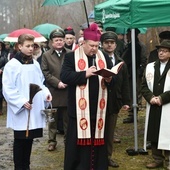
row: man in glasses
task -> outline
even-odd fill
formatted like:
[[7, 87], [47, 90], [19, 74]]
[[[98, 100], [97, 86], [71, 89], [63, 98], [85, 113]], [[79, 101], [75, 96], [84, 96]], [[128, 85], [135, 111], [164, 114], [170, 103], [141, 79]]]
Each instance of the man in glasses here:
[[145, 135], [144, 137], [145, 141], [144, 146], [146, 150], [146, 141], [151, 141], [151, 144], [152, 156], [154, 160], [153, 162], [146, 165], [147, 168], [151, 169], [155, 168], [162, 167], [165, 160], [165, 165], [168, 170], [170, 170], [169, 160], [170, 152], [170, 146], [169, 148], [170, 140], [170, 129], [169, 131], [170, 125], [169, 113], [170, 107], [170, 84], [169, 86], [170, 78], [170, 40], [163, 40], [160, 45], [156, 46], [156, 47], [158, 51], [158, 59], [154, 62], [152, 62], [147, 65], [142, 85], [141, 91], [143, 96], [147, 102], [146, 114], [145, 131]]

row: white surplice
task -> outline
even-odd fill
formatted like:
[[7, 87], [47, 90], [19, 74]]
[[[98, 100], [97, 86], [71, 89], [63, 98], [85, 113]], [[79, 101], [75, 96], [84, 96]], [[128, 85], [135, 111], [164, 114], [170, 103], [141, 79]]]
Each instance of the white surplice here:
[[31, 83], [39, 85], [42, 90], [40, 91], [34, 96], [33, 101], [32, 108], [30, 111], [30, 117], [29, 130], [40, 128], [44, 128], [46, 126], [45, 117], [41, 112], [45, 107], [46, 102], [45, 101], [48, 94], [50, 94], [50, 91], [43, 85], [44, 79], [39, 63], [35, 60], [33, 60], [33, 64], [21, 64], [17, 59], [13, 58], [5, 65], [3, 73], [3, 93], [4, 97], [7, 102], [7, 127], [11, 128], [15, 130], [26, 130], [27, 126], [28, 114], [28, 110], [22, 107], [28, 100], [29, 102], [29, 84]]

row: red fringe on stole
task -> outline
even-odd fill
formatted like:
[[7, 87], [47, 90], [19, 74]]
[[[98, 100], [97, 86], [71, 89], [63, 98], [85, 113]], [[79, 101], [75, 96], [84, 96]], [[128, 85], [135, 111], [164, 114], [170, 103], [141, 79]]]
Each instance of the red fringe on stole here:
[[94, 146], [97, 146], [104, 145], [105, 141], [104, 143], [104, 139], [94, 139]]
[[[77, 145], [85, 146], [90, 145], [92, 145], [92, 143], [91, 139], [77, 139]], [[94, 146], [98, 146], [103, 145], [105, 144], [104, 139], [94, 139]]]
[[77, 139], [77, 145], [83, 145], [81, 146], [91, 145], [92, 144], [91, 139]]

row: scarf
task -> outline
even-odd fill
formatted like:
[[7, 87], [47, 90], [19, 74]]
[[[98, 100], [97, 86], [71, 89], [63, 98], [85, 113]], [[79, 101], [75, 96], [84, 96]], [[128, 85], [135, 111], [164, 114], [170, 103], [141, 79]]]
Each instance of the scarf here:
[[23, 52], [18, 52], [15, 56], [15, 58], [23, 64], [32, 64], [33, 63], [33, 59], [32, 55], [30, 56], [28, 56], [22, 53]]
[[[170, 138], [167, 137], [170, 136], [169, 125], [170, 124], [169, 117], [170, 103], [167, 103], [162, 105], [162, 113], [160, 123], [160, 127], [158, 143], [158, 149], [169, 150], [170, 150]], [[146, 68], [146, 72], [145, 74], [148, 87], [151, 91], [153, 91], [154, 81], [154, 76], [155, 72], [154, 67], [155, 62], [151, 62], [153, 63], [148, 64]], [[149, 117], [150, 105], [151, 104], [147, 103], [146, 112], [145, 130], [144, 141], [144, 147], [146, 151], [146, 147], [147, 131]], [[170, 91], [170, 68], [166, 74], [166, 77], [164, 85], [164, 89], [163, 92]]]
[[[87, 78], [87, 84], [85, 85], [80, 85], [82, 86], [77, 85], [76, 90], [76, 105], [77, 123], [78, 139], [77, 144], [80, 145], [91, 145], [92, 143], [91, 129], [90, 120], [89, 91], [89, 81]], [[94, 145], [103, 145], [104, 143], [104, 136], [105, 118], [106, 114], [107, 98], [107, 91], [106, 87], [104, 83], [104, 79], [100, 76], [99, 77], [99, 89], [98, 104], [96, 120], [95, 137], [94, 141]], [[83, 47], [79, 47], [79, 48], [75, 50], [75, 67], [77, 72], [83, 71], [87, 70], [88, 66], [88, 60], [83, 50]], [[102, 53], [102, 52], [98, 51], [96, 55], [96, 65], [97, 69], [101, 69], [106, 67], [106, 63], [105, 58]]]

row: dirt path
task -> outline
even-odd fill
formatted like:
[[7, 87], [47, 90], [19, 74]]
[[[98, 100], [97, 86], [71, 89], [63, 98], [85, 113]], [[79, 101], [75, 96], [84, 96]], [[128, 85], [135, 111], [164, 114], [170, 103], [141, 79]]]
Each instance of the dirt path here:
[[[127, 147], [134, 148], [134, 128], [133, 124], [123, 124], [122, 122], [125, 117], [127, 117], [127, 113], [121, 112], [119, 116], [117, 124], [116, 131], [121, 140], [121, 144], [115, 144], [114, 152], [112, 158], [118, 162], [120, 167], [116, 170], [147, 170], [145, 167], [146, 163], [151, 161], [151, 154], [149, 150], [149, 155], [128, 156], [126, 152]], [[44, 137], [34, 140], [31, 158], [31, 170], [63, 170], [64, 149], [63, 138], [62, 134], [57, 136], [58, 143], [56, 151], [50, 152], [47, 150], [48, 142], [47, 144], [48, 136], [47, 126], [44, 130]], [[0, 170], [13, 170], [13, 158], [12, 154], [13, 144], [13, 131], [6, 128], [6, 116], [5, 114], [2, 116], [0, 116]], [[139, 148], [142, 148], [143, 144], [144, 123], [145, 117], [145, 111], [143, 110], [138, 112], [138, 144]], [[109, 167], [109, 170], [114, 170], [115, 168]], [[158, 169], [163, 170], [163, 168]]]
[[[50, 152], [47, 150], [48, 142], [47, 144], [48, 136], [48, 132], [46, 127], [44, 130], [44, 136], [43, 138], [39, 138], [34, 140], [31, 158], [31, 170], [63, 170], [63, 160], [64, 154], [63, 156], [64, 151], [63, 136], [61, 135], [57, 135], [58, 143], [56, 151]], [[0, 170], [12, 170], [14, 169], [13, 162], [13, 151], [12, 153], [13, 147], [13, 132], [11, 129], [7, 129], [6, 126], [6, 115], [2, 115], [1, 117], [0, 115]]]

